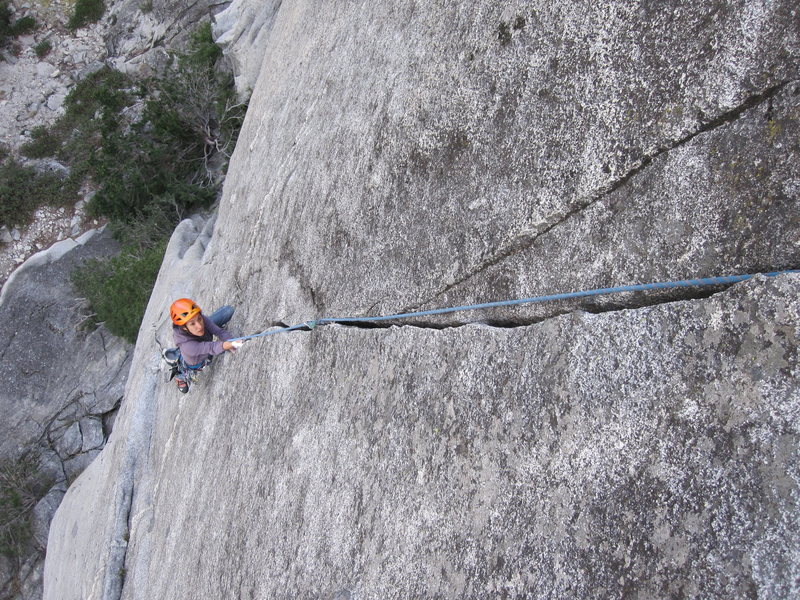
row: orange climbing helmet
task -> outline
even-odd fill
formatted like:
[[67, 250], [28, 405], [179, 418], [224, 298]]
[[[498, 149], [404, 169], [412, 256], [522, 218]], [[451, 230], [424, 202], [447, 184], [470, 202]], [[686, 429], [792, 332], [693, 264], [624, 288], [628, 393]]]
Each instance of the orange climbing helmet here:
[[173, 323], [179, 326], [183, 326], [195, 316], [202, 313], [200, 307], [195, 304], [193, 300], [186, 298], [182, 298], [173, 302], [170, 308], [170, 315]]

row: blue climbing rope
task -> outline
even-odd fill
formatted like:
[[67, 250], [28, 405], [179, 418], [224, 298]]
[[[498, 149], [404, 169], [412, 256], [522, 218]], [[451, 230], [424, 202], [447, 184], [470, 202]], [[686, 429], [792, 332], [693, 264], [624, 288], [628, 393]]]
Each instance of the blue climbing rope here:
[[674, 281], [646, 283], [555, 294], [527, 298], [458, 306], [370, 317], [365, 316], [359, 317], [324, 318], [302, 322], [288, 327], [270, 330], [234, 339], [229, 341], [242, 341], [301, 329], [312, 330], [318, 326], [336, 323], [366, 323], [426, 316], [465, 311], [537, 303], [626, 292], [635, 292], [649, 290], [683, 288], [731, 284], [748, 280], [759, 275], [773, 277], [788, 273], [800, 273], [800, 270], [783, 270], [783, 271], [703, 278]]

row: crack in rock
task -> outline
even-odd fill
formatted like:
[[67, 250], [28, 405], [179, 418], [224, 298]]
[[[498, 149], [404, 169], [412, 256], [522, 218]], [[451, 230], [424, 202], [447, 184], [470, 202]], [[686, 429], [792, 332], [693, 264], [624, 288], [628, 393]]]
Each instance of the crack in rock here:
[[18, 331], [13, 331], [11, 339], [6, 342], [0, 354], [0, 361], [3, 361], [7, 352], [9, 347], [11, 347], [16, 337], [17, 337]]
[[110, 545], [109, 559], [104, 581], [103, 598], [110, 600], [117, 600], [121, 598], [125, 577], [125, 561], [127, 557], [128, 537], [130, 529], [130, 520], [134, 495], [134, 485], [132, 479], [129, 486], [123, 486], [118, 492], [120, 496], [118, 505], [120, 513], [115, 525], [114, 535]]
[[734, 108], [721, 114], [679, 139], [657, 149], [653, 152], [646, 154], [624, 175], [584, 201], [580, 201], [570, 210], [538, 231], [520, 235], [506, 247], [501, 249], [497, 254], [483, 261], [471, 272], [445, 287], [427, 299], [415, 304], [403, 308], [400, 312], [409, 312], [427, 304], [484, 271], [529, 248], [541, 237], [545, 235], [577, 214], [585, 210], [623, 186], [649, 166], [652, 162], [663, 154], [685, 145], [701, 134], [707, 133], [734, 121], [747, 111], [760, 105], [772, 98], [788, 85], [796, 82], [792, 80], [785, 80], [758, 94], [753, 95]]
[[122, 442], [124, 445], [122, 461], [114, 495], [114, 512], [112, 530], [105, 567], [102, 598], [106, 600], [118, 600], [122, 597], [126, 576], [126, 564], [133, 513], [133, 504], [136, 497], [136, 473], [139, 462], [148, 452], [151, 444], [154, 426], [154, 403], [156, 396], [157, 377], [147, 375], [139, 397], [132, 400], [136, 412], [130, 417], [131, 428], [127, 430]]
[[[485, 319], [446, 323], [424, 320], [417, 320], [417, 317], [406, 317], [379, 321], [355, 320], [345, 322], [323, 323], [322, 325], [334, 324], [343, 327], [358, 329], [389, 329], [395, 327], [441, 330], [458, 328], [467, 325], [479, 325], [492, 328], [509, 329], [530, 326], [578, 310], [593, 314], [599, 314], [629, 310], [636, 310], [676, 302], [706, 299], [729, 288], [737, 283], [722, 283], [693, 289], [681, 288], [658, 290], [622, 291], [592, 298], [604, 297], [626, 296], [628, 300], [609, 303], [605, 303], [601, 306], [570, 306], [555, 310], [545, 317], [533, 317], [517, 321], [506, 319]], [[561, 307], [568, 303], [575, 303], [586, 298], [555, 300]], [[466, 309], [442, 314], [454, 314], [458, 312], [469, 312], [474, 309]], [[299, 331], [311, 331], [311, 328], [300, 328]], [[407, 323], [406, 319], [415, 319], [415, 323]]]

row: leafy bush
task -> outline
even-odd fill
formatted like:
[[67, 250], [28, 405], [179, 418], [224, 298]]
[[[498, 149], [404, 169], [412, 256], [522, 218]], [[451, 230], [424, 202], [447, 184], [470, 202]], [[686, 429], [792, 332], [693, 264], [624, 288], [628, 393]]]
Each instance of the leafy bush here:
[[175, 198], [168, 194], [154, 199], [151, 203], [145, 207], [139, 215], [125, 222], [117, 221], [112, 221], [110, 227], [115, 237], [129, 253], [137, 253], [155, 246], [168, 240], [177, 222], [181, 217]]
[[[212, 40], [210, 23], [205, 23], [192, 35], [186, 54], [175, 54], [170, 69], [159, 78], [137, 83], [121, 73], [106, 67], [81, 81], [64, 100], [65, 113], [49, 130], [37, 129], [21, 151], [28, 157], [55, 156], [72, 170], [68, 183], [90, 180], [98, 190], [86, 209], [93, 215], [110, 218], [112, 230], [123, 246], [121, 257], [103, 262], [94, 262], [76, 272], [73, 283], [91, 304], [99, 321], [105, 322], [110, 331], [134, 342], [161, 261], [165, 245], [174, 225], [190, 211], [206, 207], [215, 199], [219, 180], [236, 141], [247, 106], [236, 99], [232, 76], [218, 68], [222, 52]], [[137, 102], [141, 111], [131, 110]], [[117, 308], [126, 307], [124, 316]]]
[[148, 138], [142, 138], [136, 131], [126, 134], [112, 134], [105, 137], [100, 148], [94, 153], [89, 163], [89, 169], [100, 188], [89, 205], [90, 212], [97, 216], [106, 216], [115, 221], [126, 222], [138, 218], [157, 198], [170, 197], [176, 209], [173, 218], [181, 219], [186, 211], [201, 208], [211, 203], [215, 196], [215, 189], [191, 183], [192, 174], [184, 159], [188, 150]]
[[21, 151], [23, 155], [35, 158], [47, 156], [55, 156], [70, 166], [83, 165], [99, 143], [104, 128], [112, 130], [118, 126], [119, 113], [136, 100], [131, 90], [134, 84], [128, 77], [118, 71], [106, 67], [85, 78], [74, 87], [67, 96], [64, 103], [65, 113], [50, 129], [37, 128], [32, 131], [32, 141], [23, 145]]
[[213, 41], [210, 22], [205, 22], [198, 27], [192, 34], [190, 38], [187, 53], [178, 56], [179, 62], [183, 65], [191, 65], [204, 69], [213, 69], [217, 62], [223, 55], [221, 48]]
[[109, 331], [135, 344], [141, 322], [163, 259], [166, 244], [164, 240], [153, 248], [132, 252], [125, 252], [119, 256], [105, 260], [91, 260], [73, 272], [72, 281], [78, 290], [90, 303], [95, 313], [94, 318], [95, 322], [104, 322]]
[[56, 155], [61, 146], [61, 140], [48, 129], [43, 126], [37, 126], [31, 132], [31, 141], [24, 144], [21, 150], [24, 155], [33, 158], [42, 158]]
[[12, 15], [10, 8], [9, 10], [7, 0], [0, 0], [0, 46], [5, 46], [7, 40], [11, 35], [11, 27], [12, 23], [11, 19]]
[[43, 480], [40, 470], [40, 457], [34, 453], [30, 453], [14, 461], [3, 461], [0, 465], [0, 553], [10, 558], [21, 558], [30, 544], [32, 534], [32, 513], [33, 509], [46, 492], [52, 482]]
[[61, 180], [57, 175], [46, 173], [38, 173], [35, 169], [23, 166], [12, 160], [0, 165], [0, 220], [0, 225], [11, 227], [29, 222], [35, 210], [42, 206], [62, 206], [75, 202], [78, 186], [73, 179]]
[[43, 40], [34, 46], [34, 50], [38, 58], [43, 58], [49, 54], [52, 49], [52, 45], [51, 42], [47, 40]]
[[15, 21], [11, 27], [11, 34], [14, 36], [18, 36], [33, 32], [37, 26], [34, 17], [26, 16]]
[[206, 23], [191, 37], [188, 53], [175, 56], [175, 66], [163, 78], [149, 82], [149, 95], [141, 121], [126, 124], [120, 114], [147, 91], [136, 87], [130, 78], [109, 68], [102, 69], [79, 83], [65, 99], [65, 115], [49, 130], [35, 129], [31, 140], [20, 150], [28, 157], [56, 156], [71, 167], [74, 178], [89, 176], [99, 188], [89, 207], [91, 214], [122, 222], [136, 219], [155, 198], [170, 197], [175, 208], [174, 217], [179, 219], [188, 211], [206, 206], [214, 199], [216, 192], [213, 174], [230, 155], [247, 107], [236, 102], [232, 78], [229, 74], [222, 74], [215, 68], [222, 54], [211, 38], [210, 24]]
[[65, 100], [64, 107], [69, 114], [68, 121], [72, 124], [85, 124], [85, 121], [93, 119], [98, 110], [102, 111], [102, 118], [114, 117], [121, 110], [132, 103], [132, 97], [128, 90], [134, 86], [133, 81], [126, 75], [109, 67], [104, 67], [85, 78], [69, 93]]
[[[72, 280], [78, 292], [88, 300], [94, 312], [90, 319], [92, 323], [104, 322], [109, 331], [129, 341], [134, 342], [162, 261], [165, 248], [176, 221], [174, 199], [168, 196], [155, 199], [140, 215], [128, 222], [111, 221], [111, 230], [124, 247], [120, 256], [112, 259], [90, 261], [72, 273]], [[124, 307], [126, 314], [120, 314], [120, 307]]]
[[29, 16], [13, 21], [12, 18], [12, 11], [9, 9], [7, 0], [0, 0], [0, 48], [4, 48], [10, 45], [13, 39], [20, 35], [32, 32], [36, 26], [35, 18]]
[[105, 3], [101, 0], [77, 0], [75, 4], [75, 10], [67, 25], [70, 30], [75, 30], [98, 21], [103, 15], [105, 11]]
[[90, 206], [91, 212], [118, 220], [134, 218], [156, 198], [170, 197], [175, 209], [175, 216], [180, 218], [188, 211], [206, 206], [215, 199], [216, 192], [213, 174], [216, 167], [230, 156], [247, 107], [236, 101], [232, 77], [217, 70], [216, 65], [222, 54], [211, 38], [210, 22], [198, 28], [191, 38], [188, 53], [175, 56], [175, 65], [167, 75], [150, 83], [149, 94], [142, 121], [128, 131], [105, 132], [101, 146], [90, 161], [90, 170], [100, 187]]

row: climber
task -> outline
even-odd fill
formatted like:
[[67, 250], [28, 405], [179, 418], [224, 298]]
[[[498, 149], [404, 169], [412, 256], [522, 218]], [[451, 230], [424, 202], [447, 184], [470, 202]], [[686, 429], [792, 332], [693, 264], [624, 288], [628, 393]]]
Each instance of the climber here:
[[[242, 341], [229, 341], [233, 336], [223, 328], [232, 317], [234, 310], [231, 306], [223, 306], [208, 317], [202, 314], [200, 307], [191, 299], [181, 298], [171, 304], [170, 315], [173, 322], [173, 336], [178, 352], [173, 349], [164, 351], [164, 357], [173, 367], [178, 389], [183, 393], [189, 392], [189, 382], [194, 379], [194, 374], [211, 362], [212, 357], [226, 351], [235, 351], [242, 345]], [[212, 341], [215, 335], [221, 341]]]

